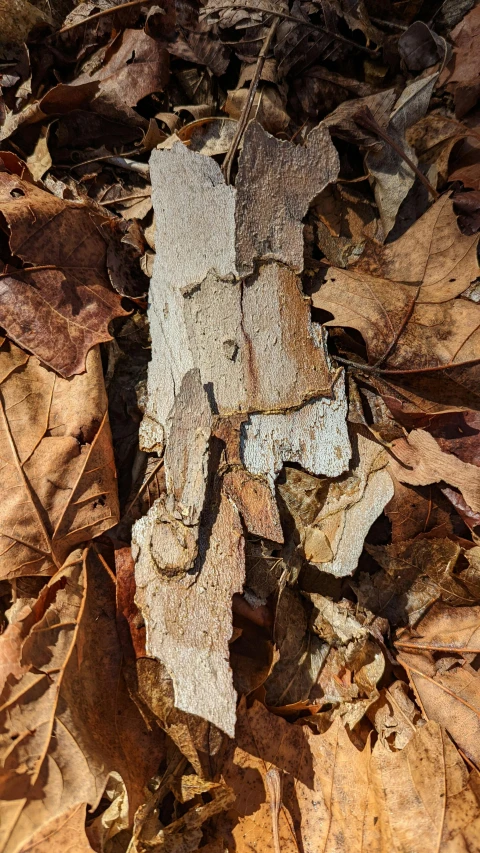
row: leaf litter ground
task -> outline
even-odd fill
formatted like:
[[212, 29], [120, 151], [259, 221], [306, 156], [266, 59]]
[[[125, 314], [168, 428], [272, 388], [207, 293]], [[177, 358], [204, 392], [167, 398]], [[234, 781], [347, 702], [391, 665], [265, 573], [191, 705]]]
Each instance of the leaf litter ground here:
[[55, 2], [0, 1], [0, 327], [0, 446], [4, 491], [0, 514], [0, 752], [0, 850], [114, 853], [254, 851], [480, 851], [480, 303], [477, 233], [480, 227], [480, 7], [470, 0], [414, 3], [203, 0]]

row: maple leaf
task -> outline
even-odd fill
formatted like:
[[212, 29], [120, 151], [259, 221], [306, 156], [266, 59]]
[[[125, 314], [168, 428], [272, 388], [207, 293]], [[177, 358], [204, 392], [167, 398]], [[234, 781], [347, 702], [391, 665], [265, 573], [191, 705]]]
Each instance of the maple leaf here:
[[87, 372], [68, 380], [62, 379], [13, 344], [6, 341], [0, 349], [0, 450], [2, 479], [5, 495], [0, 507], [1, 576], [14, 578], [21, 575], [52, 574], [60, 567], [72, 549], [113, 526], [118, 521], [118, 504], [115, 469], [99, 349], [91, 350], [87, 358]]
[[474, 106], [477, 101], [480, 88], [480, 83], [478, 75], [478, 49], [480, 42], [480, 11], [477, 5], [460, 22], [451, 33], [454, 44], [454, 51], [451, 61], [441, 75], [440, 82], [446, 85], [447, 91], [452, 92], [454, 96], [456, 117], [461, 118]]
[[0, 322], [9, 336], [63, 376], [67, 377], [85, 370], [86, 353], [97, 343], [111, 339], [107, 324], [114, 318], [128, 314], [121, 306], [121, 297], [110, 288], [106, 267], [107, 245], [101, 233], [102, 220], [82, 203], [64, 201], [13, 175], [0, 172], [0, 208], [6, 220], [10, 234], [10, 247], [13, 255], [34, 266], [22, 269], [7, 268], [0, 278]]
[[48, 821], [37, 829], [25, 845], [18, 849], [18, 853], [27, 853], [33, 849], [36, 853], [95, 853], [90, 845], [85, 831], [86, 803], [80, 803], [73, 806], [60, 815]]
[[357, 329], [365, 340], [370, 361], [386, 365], [386, 372], [393, 370], [397, 373], [426, 371], [446, 365], [460, 365], [478, 360], [480, 341], [480, 307], [465, 300], [455, 299], [478, 274], [476, 254], [477, 237], [462, 235], [458, 230], [452, 200], [444, 196], [397, 241], [366, 256], [348, 270], [330, 268], [325, 281], [312, 296], [314, 306], [334, 314], [335, 319], [325, 322], [327, 326], [341, 325]]
[[9, 676], [0, 700], [2, 731], [0, 736], [2, 803], [1, 848], [4, 853], [12, 853], [30, 838], [37, 828], [61, 816], [78, 803], [88, 803], [93, 810], [98, 806], [109, 772], [116, 770], [125, 782], [129, 799], [130, 818], [143, 800], [143, 784], [155, 771], [163, 755], [163, 739], [158, 727], [149, 732], [134, 702], [130, 699], [121, 675], [122, 657], [115, 622], [115, 592], [113, 577], [93, 550], [73, 552], [63, 567], [51, 580], [41, 608], [22, 646], [20, 677]]
[[460, 490], [468, 506], [476, 512], [480, 512], [480, 470], [478, 466], [464, 461], [453, 453], [445, 452], [431, 434], [423, 430], [413, 430], [406, 439], [398, 439], [393, 442], [392, 447], [394, 457], [390, 462], [390, 469], [399, 481], [417, 485], [426, 485], [444, 480], [448, 484]]
[[91, 105], [95, 111], [114, 118], [121, 118], [125, 112], [127, 119], [132, 119], [130, 107], [134, 107], [140, 100], [153, 92], [162, 91], [168, 82], [169, 74], [169, 55], [161, 44], [142, 30], [125, 29], [116, 38], [105, 53], [102, 47], [99, 55], [104, 54], [104, 60], [100, 68], [92, 73], [87, 71], [79, 75], [71, 85], [72, 88], [83, 85], [91, 81], [99, 84]]

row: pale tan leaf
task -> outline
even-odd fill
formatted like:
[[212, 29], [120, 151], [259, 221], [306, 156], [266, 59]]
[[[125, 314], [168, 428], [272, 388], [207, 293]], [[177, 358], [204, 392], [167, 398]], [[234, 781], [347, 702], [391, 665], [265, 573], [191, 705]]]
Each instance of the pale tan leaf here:
[[85, 819], [86, 803], [79, 803], [46, 823], [33, 834], [29, 840], [18, 849], [18, 853], [94, 853], [85, 833]]
[[444, 726], [457, 745], [480, 770], [480, 675], [471, 665], [457, 658], [435, 658], [431, 652], [404, 649], [397, 659], [404, 666], [426, 719], [433, 720]]
[[230, 744], [222, 769], [222, 777], [237, 795], [234, 807], [215, 821], [216, 833], [239, 853], [262, 849], [262, 853], [276, 853], [273, 837], [272, 814], [266, 792], [266, 772], [277, 767], [281, 781], [281, 808], [278, 816], [281, 853], [298, 853], [299, 845], [305, 850], [326, 853], [384, 853], [437, 853], [444, 851], [477, 850], [480, 827], [480, 807], [466, 767], [449, 738], [436, 723], [431, 722], [419, 730], [403, 750], [395, 753], [378, 742], [372, 751], [368, 743], [361, 752], [353, 745], [340, 722], [336, 721], [324, 734], [315, 734], [306, 726], [293, 726], [256, 703], [249, 710], [241, 703], [235, 741]]
[[413, 650], [429, 650], [433, 652], [439, 651], [462, 654], [467, 653], [480, 654], [480, 607], [469, 607], [453, 608], [442, 603], [436, 603], [428, 611], [414, 629], [400, 634], [396, 644], [400, 648], [407, 648]]

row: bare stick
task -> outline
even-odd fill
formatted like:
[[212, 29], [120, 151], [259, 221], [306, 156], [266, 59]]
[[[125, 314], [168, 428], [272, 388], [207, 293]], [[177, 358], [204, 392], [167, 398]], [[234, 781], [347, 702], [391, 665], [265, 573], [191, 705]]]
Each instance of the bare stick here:
[[226, 182], [230, 182], [231, 167], [240, 142], [246, 127], [255, 96], [267, 53], [269, 49], [279, 22], [279, 18], [275, 17], [264, 42], [258, 57], [255, 72], [250, 84], [248, 95], [241, 114], [236, 132], [225, 158], [223, 165], [223, 172]]
[[394, 375], [413, 374], [438, 372], [450, 369], [469, 366], [480, 362], [480, 356], [475, 358], [469, 359], [462, 362], [450, 362], [446, 364], [414, 368], [396, 369], [385, 369], [379, 368], [373, 365], [364, 364], [340, 357], [336, 355], [332, 354], [332, 358], [340, 363], [353, 368], [361, 372], [382, 375]]

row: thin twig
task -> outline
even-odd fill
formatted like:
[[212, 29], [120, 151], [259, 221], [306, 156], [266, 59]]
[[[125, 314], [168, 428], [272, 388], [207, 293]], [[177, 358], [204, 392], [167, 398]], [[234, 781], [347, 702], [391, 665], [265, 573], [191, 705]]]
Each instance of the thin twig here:
[[359, 126], [372, 131], [383, 139], [408, 165], [436, 201], [439, 197], [439, 194], [418, 167], [414, 163], [397, 143], [384, 131], [376, 121], [367, 106], [353, 117], [355, 121]]
[[479, 357], [456, 363], [452, 362], [445, 364], [428, 367], [422, 367], [406, 369], [384, 369], [378, 368], [374, 365], [363, 364], [331, 354], [333, 358], [340, 363], [353, 368], [361, 372], [382, 375], [397, 375], [439, 372], [450, 369], [469, 366], [480, 362], [480, 355]]
[[268, 32], [258, 57], [254, 74], [249, 87], [248, 95], [239, 120], [236, 132], [225, 158], [222, 169], [226, 182], [230, 184], [230, 179], [232, 164], [247, 124], [265, 61], [267, 53], [269, 49], [279, 22], [276, 16]]
[[269, 801], [272, 820], [272, 829], [274, 853], [281, 853], [279, 833], [279, 815], [282, 801], [281, 792], [281, 781], [279, 772], [277, 768], [273, 767], [267, 771], [265, 778], [265, 784]]
[[97, 162], [109, 160], [113, 157], [119, 157], [124, 158], [128, 156], [132, 156], [145, 153], [145, 152], [142, 148], [138, 148], [140, 149], [133, 150], [116, 155], [111, 153], [110, 154], [98, 156], [85, 161], [82, 161], [72, 165], [68, 164], [57, 164], [57, 167], [64, 168], [73, 169], [78, 168], [82, 166]]
[[123, 196], [115, 199], [104, 201], [98, 203], [103, 206], [115, 205], [115, 204], [132, 200], [145, 199], [150, 198], [150, 193], [146, 194], [132, 195]]
[[170, 789], [171, 779], [182, 774], [188, 762], [186, 758], [181, 754], [171, 760], [164, 774], [158, 789], [137, 812], [135, 816], [134, 827], [134, 831], [126, 853], [133, 853], [137, 848], [136, 842], [139, 838], [146, 820], [159, 805], [162, 801]]
[[35, 266], [23, 268], [19, 269], [13, 268], [9, 271], [0, 273], [0, 278], [14, 277], [20, 274], [29, 273], [47, 270], [54, 270], [59, 268], [55, 265], [38, 265], [40, 266]]
[[57, 35], [74, 29], [85, 24], [89, 23], [94, 20], [112, 13], [128, 8], [140, 5], [146, 5], [154, 0], [129, 0], [129, 1], [100, 11], [90, 16], [63, 27], [52, 35]]
[[[275, 16], [279, 19], [290, 21], [328, 35], [334, 40], [340, 41], [354, 47], [363, 52], [376, 56], [378, 55], [378, 50], [371, 49], [359, 44], [348, 38], [319, 25], [314, 24], [307, 20], [301, 18], [281, 11], [277, 11], [259, 6], [244, 4], [243, 3], [237, 7], [247, 11], [252, 11], [257, 13], [262, 12], [267, 15]], [[216, 7], [215, 11], [219, 11], [231, 9], [231, 3], [224, 6]]]

